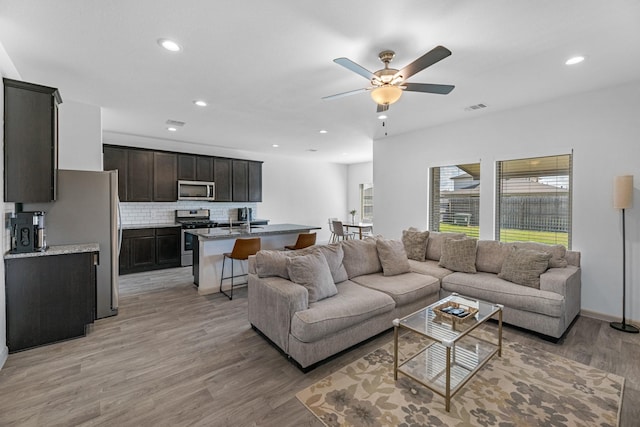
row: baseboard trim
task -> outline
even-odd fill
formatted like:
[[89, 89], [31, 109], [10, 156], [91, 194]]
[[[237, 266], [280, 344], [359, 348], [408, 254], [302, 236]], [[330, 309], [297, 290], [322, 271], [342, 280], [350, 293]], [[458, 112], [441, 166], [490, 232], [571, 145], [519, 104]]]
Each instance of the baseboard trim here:
[[0, 352], [0, 370], [3, 367], [8, 357], [8, 348], [5, 344]]
[[[589, 310], [581, 309], [580, 314], [582, 316], [591, 318], [608, 322], [612, 322], [614, 321], [619, 322], [622, 318], [618, 316], [613, 316], [595, 311]], [[628, 323], [636, 324], [640, 324], [640, 320], [626, 319]]]

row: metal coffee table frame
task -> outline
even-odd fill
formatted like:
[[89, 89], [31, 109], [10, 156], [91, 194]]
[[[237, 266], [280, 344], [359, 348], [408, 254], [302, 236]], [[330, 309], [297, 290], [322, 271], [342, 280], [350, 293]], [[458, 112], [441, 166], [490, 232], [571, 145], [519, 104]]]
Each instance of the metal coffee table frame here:
[[[398, 380], [398, 372], [423, 385], [445, 398], [446, 412], [450, 411], [450, 400], [496, 353], [500, 358], [502, 354], [502, 314], [503, 306], [459, 295], [455, 293], [407, 316], [393, 321], [394, 329], [394, 380]], [[398, 338], [401, 327], [430, 340], [428, 344], [416, 354], [399, 364], [398, 359]], [[441, 317], [432, 309], [447, 302], [454, 302], [471, 307], [476, 307], [479, 311], [475, 316], [464, 321], [452, 321]], [[489, 319], [498, 315], [498, 331], [497, 344], [468, 334]]]

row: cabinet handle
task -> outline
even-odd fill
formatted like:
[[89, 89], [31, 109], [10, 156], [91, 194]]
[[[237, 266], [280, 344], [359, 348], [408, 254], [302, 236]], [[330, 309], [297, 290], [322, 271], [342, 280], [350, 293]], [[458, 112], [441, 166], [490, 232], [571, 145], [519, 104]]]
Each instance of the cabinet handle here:
[[99, 254], [98, 252], [94, 252], [93, 255], [93, 265], [95, 266], [99, 265]]

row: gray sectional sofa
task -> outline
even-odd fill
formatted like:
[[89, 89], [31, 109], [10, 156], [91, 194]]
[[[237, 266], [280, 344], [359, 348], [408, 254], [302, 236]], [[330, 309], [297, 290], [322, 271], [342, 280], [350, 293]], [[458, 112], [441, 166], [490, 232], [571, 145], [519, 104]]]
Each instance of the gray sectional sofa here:
[[[248, 315], [250, 324], [304, 369], [337, 353], [391, 328], [393, 319], [405, 316], [424, 307], [453, 292], [505, 305], [503, 316], [504, 321], [554, 338], [560, 338], [580, 311], [580, 254], [551, 246], [528, 243], [505, 244], [491, 241], [465, 242], [467, 254], [461, 257], [456, 251], [454, 240], [467, 240], [464, 235], [406, 231], [419, 239], [403, 238], [403, 242], [376, 238], [346, 241], [330, 245], [320, 245], [297, 251], [261, 251], [249, 258]], [[514, 283], [499, 277], [508, 258], [511, 267], [515, 253], [536, 256], [530, 264], [546, 262], [544, 272], [538, 274], [539, 288]], [[456, 265], [457, 260], [467, 257], [467, 265]], [[472, 272], [462, 272], [466, 269], [476, 270]], [[550, 262], [555, 266], [545, 268]], [[452, 257], [449, 248], [454, 248]]]

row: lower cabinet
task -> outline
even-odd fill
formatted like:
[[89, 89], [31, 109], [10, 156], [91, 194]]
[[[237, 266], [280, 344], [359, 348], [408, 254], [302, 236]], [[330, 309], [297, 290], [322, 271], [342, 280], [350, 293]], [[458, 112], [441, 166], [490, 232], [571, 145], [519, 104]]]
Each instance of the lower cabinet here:
[[85, 335], [87, 326], [96, 319], [96, 254], [91, 252], [69, 254], [5, 259], [5, 278], [7, 333], [7, 344], [10, 353]]
[[161, 228], [127, 229], [123, 231], [123, 236], [119, 262], [119, 270], [120, 274], [125, 274], [167, 268], [180, 267], [180, 262], [181, 250], [180, 246], [181, 242], [181, 227], [166, 227]]

